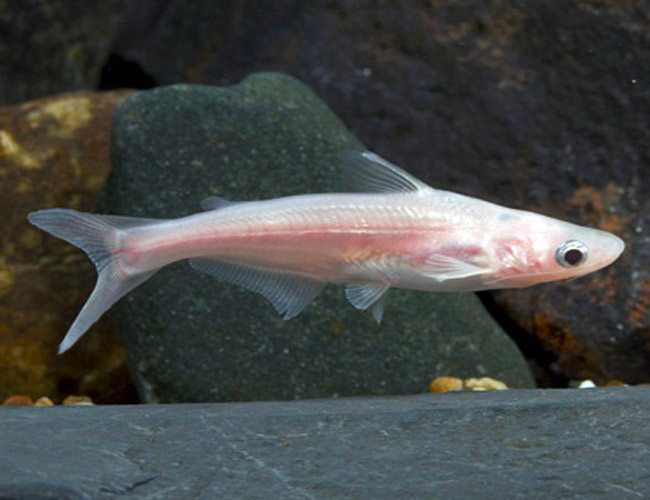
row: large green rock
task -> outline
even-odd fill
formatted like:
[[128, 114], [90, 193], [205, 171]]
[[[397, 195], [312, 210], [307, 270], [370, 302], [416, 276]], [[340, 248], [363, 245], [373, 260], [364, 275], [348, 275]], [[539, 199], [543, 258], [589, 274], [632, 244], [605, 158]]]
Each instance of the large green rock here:
[[[194, 272], [184, 261], [164, 269], [114, 307], [113, 314], [128, 349], [132, 371], [144, 402], [253, 400], [307, 398], [333, 396], [419, 393], [426, 391], [430, 379], [443, 373], [464, 376], [490, 375], [517, 387], [531, 387], [533, 382], [524, 359], [509, 338], [496, 325], [473, 294], [439, 294], [391, 290], [382, 326], [376, 325], [369, 313], [359, 312], [346, 302], [341, 287], [331, 286], [298, 317], [285, 322], [262, 296]], [[238, 200], [262, 199], [307, 192], [336, 191], [339, 187], [337, 158], [342, 150], [361, 147], [359, 142], [309, 89], [287, 76], [263, 72], [230, 87], [179, 85], [137, 93], [120, 104], [115, 113], [112, 159], [114, 167], [107, 184], [102, 211], [118, 214], [167, 218], [183, 216], [198, 211], [200, 200], [212, 194]]]

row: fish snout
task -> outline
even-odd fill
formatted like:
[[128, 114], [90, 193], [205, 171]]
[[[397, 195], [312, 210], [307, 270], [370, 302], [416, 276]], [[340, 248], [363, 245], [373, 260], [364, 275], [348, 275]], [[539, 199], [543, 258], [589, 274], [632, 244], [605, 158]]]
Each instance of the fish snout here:
[[589, 272], [595, 271], [610, 265], [618, 259], [625, 249], [625, 242], [620, 237], [608, 232], [600, 231], [597, 240], [592, 244], [593, 252], [592, 250], [593, 259], [589, 268]]
[[617, 236], [613, 234], [609, 234], [607, 246], [607, 252], [609, 255], [610, 259], [609, 263], [615, 262], [625, 249], [626, 244], [624, 240]]

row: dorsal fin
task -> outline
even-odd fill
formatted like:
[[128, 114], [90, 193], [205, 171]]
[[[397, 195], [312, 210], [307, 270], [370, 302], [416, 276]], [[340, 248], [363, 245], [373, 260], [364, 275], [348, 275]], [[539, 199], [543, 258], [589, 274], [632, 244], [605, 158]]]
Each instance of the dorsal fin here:
[[215, 196], [210, 196], [201, 201], [201, 206], [202, 210], [207, 211], [215, 210], [227, 207], [235, 204], [239, 202], [231, 201], [221, 197]]
[[342, 156], [344, 171], [344, 181], [347, 188], [353, 191], [382, 193], [393, 192], [409, 192], [431, 190], [432, 188], [400, 168], [370, 151], [347, 151]]

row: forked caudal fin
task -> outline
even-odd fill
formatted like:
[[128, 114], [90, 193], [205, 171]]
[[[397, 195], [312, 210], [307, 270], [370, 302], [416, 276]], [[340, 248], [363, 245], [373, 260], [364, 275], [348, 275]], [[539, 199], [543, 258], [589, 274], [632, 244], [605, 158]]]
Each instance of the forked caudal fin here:
[[116, 216], [105, 216], [79, 212], [69, 209], [54, 208], [32, 212], [28, 216], [29, 222], [41, 229], [78, 247], [84, 251], [96, 266], [98, 276], [94, 289], [65, 336], [59, 347], [59, 354], [65, 352], [119, 299], [145, 281], [157, 271], [152, 269], [141, 273], [126, 273], [118, 267], [115, 255], [118, 230], [144, 225], [155, 220]]

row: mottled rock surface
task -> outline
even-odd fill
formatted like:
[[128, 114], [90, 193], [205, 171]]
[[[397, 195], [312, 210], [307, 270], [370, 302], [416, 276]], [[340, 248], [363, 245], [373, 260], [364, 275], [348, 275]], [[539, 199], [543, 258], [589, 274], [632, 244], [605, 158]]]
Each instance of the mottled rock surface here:
[[[389, 294], [385, 317], [380, 327], [369, 314], [357, 311], [345, 301], [342, 287], [330, 287], [311, 305], [292, 321], [284, 321], [261, 296], [192, 271], [185, 261], [164, 269], [116, 305], [113, 313], [129, 352], [130, 363], [144, 402], [251, 400], [309, 398], [337, 395], [369, 395], [425, 392], [432, 377], [450, 373], [461, 376], [490, 375], [514, 387], [531, 386], [532, 380], [520, 352], [489, 316], [473, 294], [431, 294], [393, 290]], [[340, 151], [361, 146], [320, 99], [299, 82], [277, 73], [253, 75], [238, 85], [227, 88], [183, 85], [137, 93], [117, 106], [114, 123], [113, 164], [101, 210], [108, 213], [159, 218], [177, 217], [197, 212], [202, 199], [212, 194], [235, 200], [263, 199], [292, 194], [341, 190], [338, 169]]]
[[58, 402], [71, 392], [91, 395], [98, 401], [135, 401], [125, 362], [125, 353], [118, 339], [109, 334], [109, 323], [101, 322], [96, 328], [97, 334], [82, 341], [74, 354], [56, 357], [57, 346], [92, 288], [95, 278], [94, 268], [84, 254], [65, 242], [44, 234], [26, 221], [26, 214], [33, 210], [58, 206], [90, 211], [109, 171], [109, 141], [112, 110], [129, 92], [92, 93], [78, 92], [50, 97], [0, 109], [0, 217], [2, 224], [0, 235], [0, 401], [13, 394], [28, 394], [34, 399], [46, 395]]
[[128, 3], [124, 0], [50, 0], [43, 2], [32, 0], [0, 0], [0, 31], [2, 38], [0, 45], [0, 104], [15, 103], [65, 91], [95, 88], [99, 82], [100, 73], [108, 55], [114, 33]]
[[647, 2], [486, 0], [413, 2], [389, 2], [374, 0], [219, 2], [141, 2], [122, 28], [114, 48], [161, 83], [184, 81], [227, 84], [259, 69], [283, 70], [313, 87], [366, 145], [414, 172], [433, 185], [613, 231], [628, 241], [628, 251], [614, 267], [579, 281], [493, 295], [495, 309], [530, 354], [548, 353], [544, 361], [561, 380], [589, 377], [599, 381], [615, 378], [633, 382], [650, 381], [650, 185], [649, 124], [650, 40], [647, 28], [650, 6]]
[[103, 498], [333, 498], [641, 498], [650, 494], [650, 478], [648, 473], [650, 392], [641, 388], [620, 389], [507, 391], [384, 398], [346, 399], [291, 402], [38, 408], [0, 408], [0, 497], [18, 500], [40, 498], [88, 499]]

